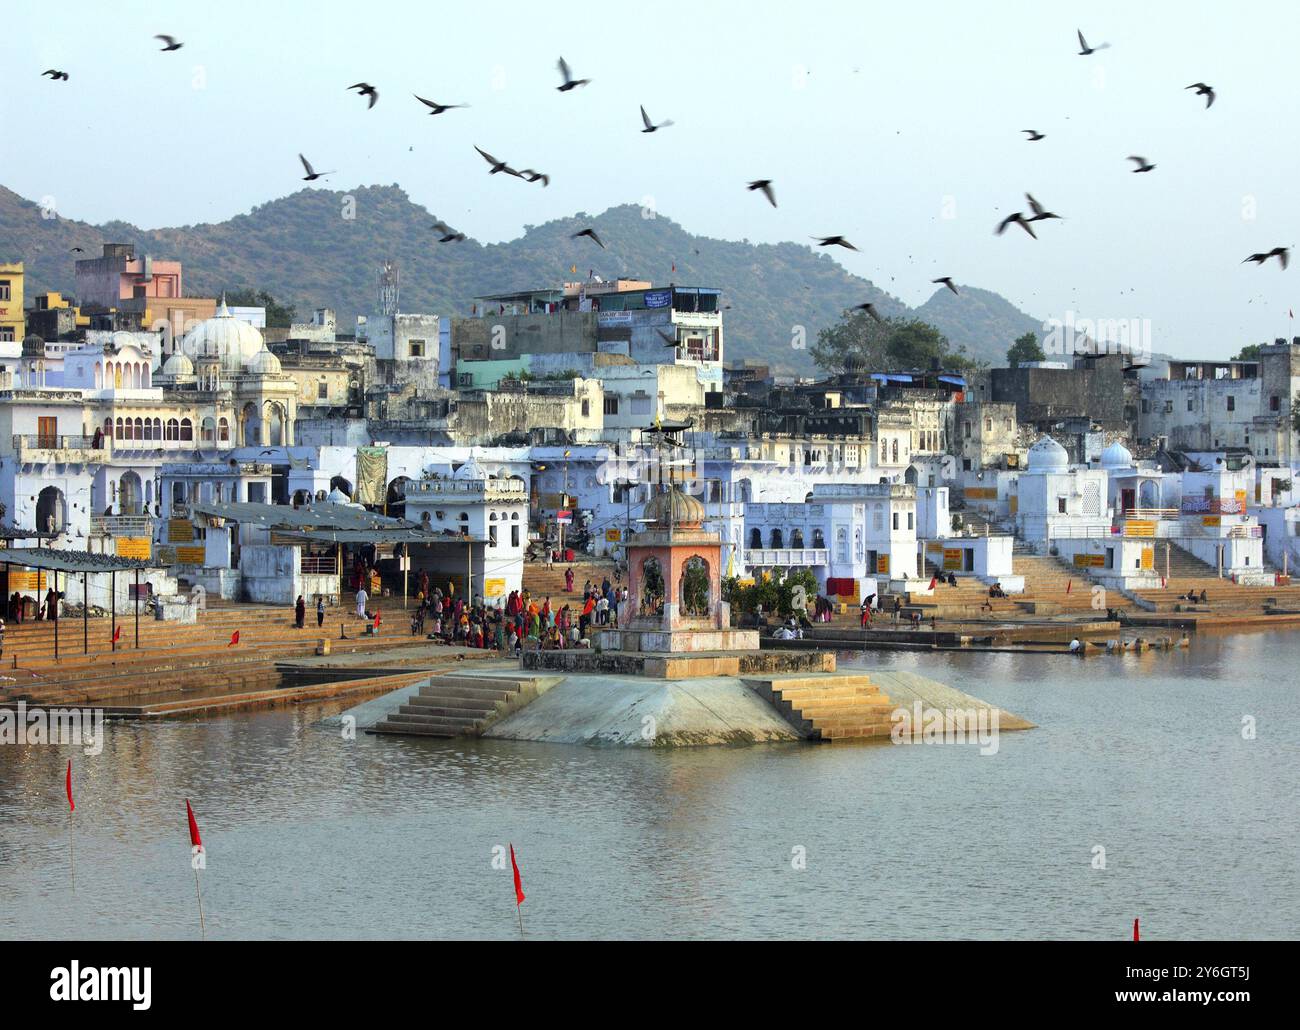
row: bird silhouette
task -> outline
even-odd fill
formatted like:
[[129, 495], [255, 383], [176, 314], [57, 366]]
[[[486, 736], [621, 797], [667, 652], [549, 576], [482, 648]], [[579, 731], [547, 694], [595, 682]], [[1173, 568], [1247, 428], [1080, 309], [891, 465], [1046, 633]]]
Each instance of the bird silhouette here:
[[517, 174], [529, 182], [536, 182], [540, 180], [544, 187], [548, 186], [550, 179], [549, 175], [530, 169], [522, 169]]
[[1197, 95], [1204, 95], [1206, 98], [1206, 106], [1207, 110], [1213, 103], [1216, 95], [1214, 89], [1210, 86], [1202, 82], [1198, 82], [1185, 87], [1185, 89], [1195, 89]]
[[1136, 162], [1136, 167], [1131, 171], [1135, 174], [1149, 172], [1155, 168], [1155, 165], [1148, 162], [1146, 158], [1135, 155], [1130, 155], [1127, 159]]
[[557, 63], [557, 67], [562, 77], [562, 85], [556, 88], [558, 91], [567, 92], [579, 86], [583, 86], [590, 83], [591, 79], [573, 79], [571, 73], [569, 66], [561, 55]]
[[850, 250], [856, 251], [859, 250], [842, 236], [837, 235], [825, 237], [811, 237], [819, 242], [817, 245], [822, 247], [834, 245], [843, 247]]
[[368, 109], [373, 108], [379, 97], [378, 91], [368, 83], [360, 82], [348, 87], [349, 90], [357, 90], [359, 96], [369, 96]]
[[520, 176], [520, 173], [509, 166], [506, 162], [498, 160], [493, 156], [475, 145], [474, 149], [491, 165], [490, 174], [496, 174], [500, 172], [505, 172], [511, 175]]
[[1034, 129], [1020, 130], [1027, 135], [1030, 142], [1037, 141], [1044, 139], [1046, 135]]
[[319, 178], [329, 174], [333, 174], [333, 171], [325, 172], [317, 172], [303, 154], [299, 153], [299, 158], [307, 174], [303, 177], [303, 181], [314, 181]]
[[865, 312], [877, 322], [883, 323], [884, 319], [877, 311], [873, 303], [867, 302], [855, 306], [852, 310], [860, 310]]
[[570, 238], [575, 239], [581, 237], [588, 237], [603, 249], [606, 249], [604, 244], [593, 229], [588, 228], [572, 234]]
[[464, 233], [455, 230], [442, 220], [438, 220], [430, 227], [441, 234], [438, 243], [458, 242], [463, 241], [467, 238]]
[[667, 127], [674, 124], [672, 120], [667, 120], [656, 125], [650, 119], [643, 105], [641, 105], [640, 111], [644, 127], [641, 131], [644, 133], [652, 133], [661, 128]]
[[52, 69], [48, 69], [42, 73], [42, 77], [49, 77], [52, 81], [56, 80], [67, 81], [69, 78], [69, 74], [63, 71]]
[[1003, 220], [995, 229], [995, 235], [1002, 235], [1008, 226], [1014, 223], [1018, 225], [1022, 228], [1032, 237], [1037, 239], [1036, 234], [1022, 212], [1015, 212]]
[[747, 185], [747, 191], [761, 191], [766, 198], [773, 207], [777, 207], [772, 184], [772, 180], [768, 179], [750, 181]]
[[1094, 47], [1090, 47], [1087, 43], [1080, 29], [1076, 30], [1079, 43], [1081, 48], [1079, 52], [1079, 56], [1087, 56], [1092, 54], [1099, 50], [1109, 48], [1110, 44], [1105, 42]]
[[152, 37], [166, 44], [161, 48], [160, 52], [168, 52], [178, 50], [185, 44], [175, 39], [172, 35], [160, 34]]
[[1030, 194], [1026, 193], [1025, 196], [1033, 212], [1033, 216], [1027, 221], [1035, 221], [1053, 219], [1061, 219], [1061, 216], [1047, 210]]
[[931, 280], [932, 284], [943, 284], [955, 295], [960, 295], [951, 277], [944, 276], [936, 279]]
[[1279, 246], [1265, 253], [1255, 253], [1244, 259], [1242, 263], [1254, 262], [1262, 266], [1267, 260], [1273, 257], [1277, 257], [1282, 269], [1287, 269], [1289, 262], [1289, 248]]
[[84, 253], [84, 249], [78, 246], [71, 247], [71, 253]]
[[438, 115], [448, 110], [452, 109], [468, 107], [470, 105], [462, 104], [440, 104], [414, 94], [413, 95], [418, 101], [430, 109], [430, 115]]

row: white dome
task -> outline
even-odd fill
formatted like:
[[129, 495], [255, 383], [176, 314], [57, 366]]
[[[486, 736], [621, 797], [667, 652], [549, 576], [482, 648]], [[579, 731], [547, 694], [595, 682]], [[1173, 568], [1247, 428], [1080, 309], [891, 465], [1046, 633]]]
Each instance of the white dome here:
[[141, 344], [133, 333], [125, 331], [114, 331], [110, 338], [110, 344], [115, 350], [120, 351], [127, 348], [137, 351], [142, 351]]
[[247, 369], [252, 374], [280, 375], [282, 371], [281, 361], [271, 352], [264, 347], [248, 362]]
[[1063, 447], [1049, 436], [1044, 436], [1029, 449], [1027, 457], [1028, 468], [1032, 471], [1067, 471], [1069, 466], [1068, 454]]
[[174, 378], [194, 375], [194, 364], [184, 353], [177, 351], [170, 356], [164, 364], [161, 370], [162, 374]]
[[352, 499], [337, 487], [331, 490], [326, 499], [328, 503], [337, 504], [352, 504]]
[[471, 454], [466, 462], [452, 473], [452, 480], [469, 481], [485, 480], [489, 478]]
[[260, 332], [250, 324], [232, 316], [223, 300], [215, 316], [200, 323], [189, 331], [182, 340], [181, 351], [193, 360], [209, 355], [219, 359], [223, 371], [236, 373], [244, 371], [246, 366], [264, 347], [264, 341]]
[[1107, 469], [1131, 468], [1133, 464], [1132, 453], [1118, 441], [1115, 441], [1101, 453], [1101, 467]]

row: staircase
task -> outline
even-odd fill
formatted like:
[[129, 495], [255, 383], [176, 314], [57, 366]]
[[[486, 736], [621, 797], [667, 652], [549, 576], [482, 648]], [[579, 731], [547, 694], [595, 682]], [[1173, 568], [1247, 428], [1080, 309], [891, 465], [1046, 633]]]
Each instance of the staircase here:
[[768, 701], [805, 739], [826, 741], [888, 737], [892, 727], [892, 703], [866, 675], [842, 674], [810, 677], [786, 676], [745, 680], [746, 685]]
[[[540, 603], [550, 596], [553, 608], [557, 605], [581, 600], [584, 583], [589, 579], [597, 588], [605, 578], [615, 582], [615, 563], [611, 561], [592, 561], [565, 563], [555, 563], [549, 570], [544, 563], [525, 562], [522, 576], [522, 585]], [[574, 583], [573, 593], [564, 590], [565, 572], [569, 568], [573, 569]]]
[[539, 691], [539, 683], [532, 678], [488, 677], [448, 674], [431, 679], [393, 713], [374, 725], [369, 732], [379, 734], [415, 735], [448, 738], [463, 736], [478, 736], [495, 721], [533, 700]]

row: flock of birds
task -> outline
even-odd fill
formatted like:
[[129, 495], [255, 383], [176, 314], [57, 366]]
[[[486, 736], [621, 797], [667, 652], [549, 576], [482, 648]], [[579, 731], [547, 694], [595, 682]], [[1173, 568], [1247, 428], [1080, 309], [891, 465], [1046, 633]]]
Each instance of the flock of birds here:
[[[1037, 240], [1032, 223], [1063, 218], [1043, 207], [1031, 194], [1025, 193], [1030, 212], [1016, 211], [1004, 218], [995, 228], [995, 234], [1001, 236], [1009, 226], [1016, 225]], [[475, 145], [476, 150], [489, 166], [489, 174], [504, 173], [546, 187], [550, 182], [550, 175], [531, 168], [516, 169], [509, 164]], [[562, 55], [556, 64], [562, 83], [555, 89], [565, 93], [592, 83], [590, 78], [576, 78]], [[1278, 246], [1268, 251], [1251, 254], [1242, 263], [1253, 262], [1261, 266], [1272, 258], [1277, 258], [1282, 269], [1288, 268], [1290, 247]], [[468, 237], [439, 219], [430, 227], [439, 234], [438, 243], [463, 242]], [[772, 179], [763, 178], [747, 182], [746, 190], [760, 192], [774, 209], [777, 205]], [[373, 109], [379, 100], [379, 90], [364, 80], [347, 87], [367, 100], [367, 109]], [[414, 98], [427, 108], [430, 115], [440, 115], [454, 109], [467, 108], [468, 104], [444, 104], [413, 94]], [[818, 247], [838, 246], [855, 252], [859, 249], [842, 235], [812, 236]], [[1213, 105], [1217, 94], [1212, 86], [1199, 81], [1184, 87], [1204, 97], [1206, 110]], [[1108, 42], [1090, 46], [1081, 30], [1076, 30], [1079, 46], [1078, 56], [1088, 57], [1111, 46]], [[642, 104], [640, 112], [644, 133], [653, 133], [673, 125], [670, 119], [655, 124]], [[301, 152], [299, 158], [305, 172], [304, 181], [313, 182], [334, 172], [317, 170]], [[1133, 174], [1150, 173], [1157, 166], [1141, 155], [1128, 155], [1127, 160], [1134, 162]], [[152, 37], [162, 43], [161, 52], [175, 52], [185, 45], [171, 35], [159, 34]], [[593, 228], [588, 227], [571, 234], [572, 239], [587, 238], [603, 249], [607, 247]], [[52, 68], [41, 74], [53, 81], [69, 81], [69, 72]], [[931, 280], [932, 284], [943, 285], [955, 295], [960, 294], [950, 275]], [[878, 322], [885, 321], [871, 302], [856, 306]], [[1036, 129], [1023, 129], [1029, 143], [1038, 142], [1046, 138], [1046, 134]]]

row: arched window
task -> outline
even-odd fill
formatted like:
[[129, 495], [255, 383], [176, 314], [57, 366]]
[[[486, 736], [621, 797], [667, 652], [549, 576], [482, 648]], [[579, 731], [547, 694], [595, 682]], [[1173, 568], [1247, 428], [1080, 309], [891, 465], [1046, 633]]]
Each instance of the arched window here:
[[222, 416], [218, 421], [218, 441], [222, 443], [228, 443], [230, 439], [230, 428], [228, 419]]
[[215, 442], [215, 431], [216, 427], [215, 420], [210, 416], [202, 419], [200, 426], [200, 439], [203, 444], [211, 444]]
[[757, 527], [752, 527], [750, 535], [750, 547], [754, 549], [761, 549], [762, 547], [761, 530]]
[[142, 418], [137, 417], [134, 421], [133, 438], [136, 440], [144, 440], [144, 423]]
[[153, 424], [153, 439], [160, 441], [163, 439], [162, 422], [160, 418], [155, 418], [152, 420]]
[[105, 438], [113, 438], [114, 432], [113, 422], [112, 418], [105, 418], [102, 431]]
[[892, 462], [897, 463], [899, 459], [899, 451], [898, 440], [894, 439], [892, 443]]
[[144, 419], [143, 424], [143, 435], [142, 440], [151, 441], [155, 439], [154, 432], [154, 421], [151, 419]]
[[120, 417], [116, 419], [115, 426], [115, 431], [114, 435], [115, 439], [122, 440], [126, 439], [123, 430], [123, 421]]
[[193, 426], [191, 420], [187, 418], [181, 420], [180, 427], [180, 434], [179, 439], [183, 442], [191, 442], [193, 439]]
[[171, 441], [179, 440], [179, 421], [174, 418], [170, 418], [166, 423], [164, 439]]
[[824, 548], [825, 546], [824, 534], [822, 528], [815, 528], [813, 532], [813, 548]]
[[799, 527], [792, 530], [791, 541], [791, 548], [804, 548], [804, 540], [802, 531]]
[[771, 547], [774, 549], [779, 549], [783, 547], [783, 537], [782, 532], [778, 527], [771, 530], [770, 538], [771, 540]]

